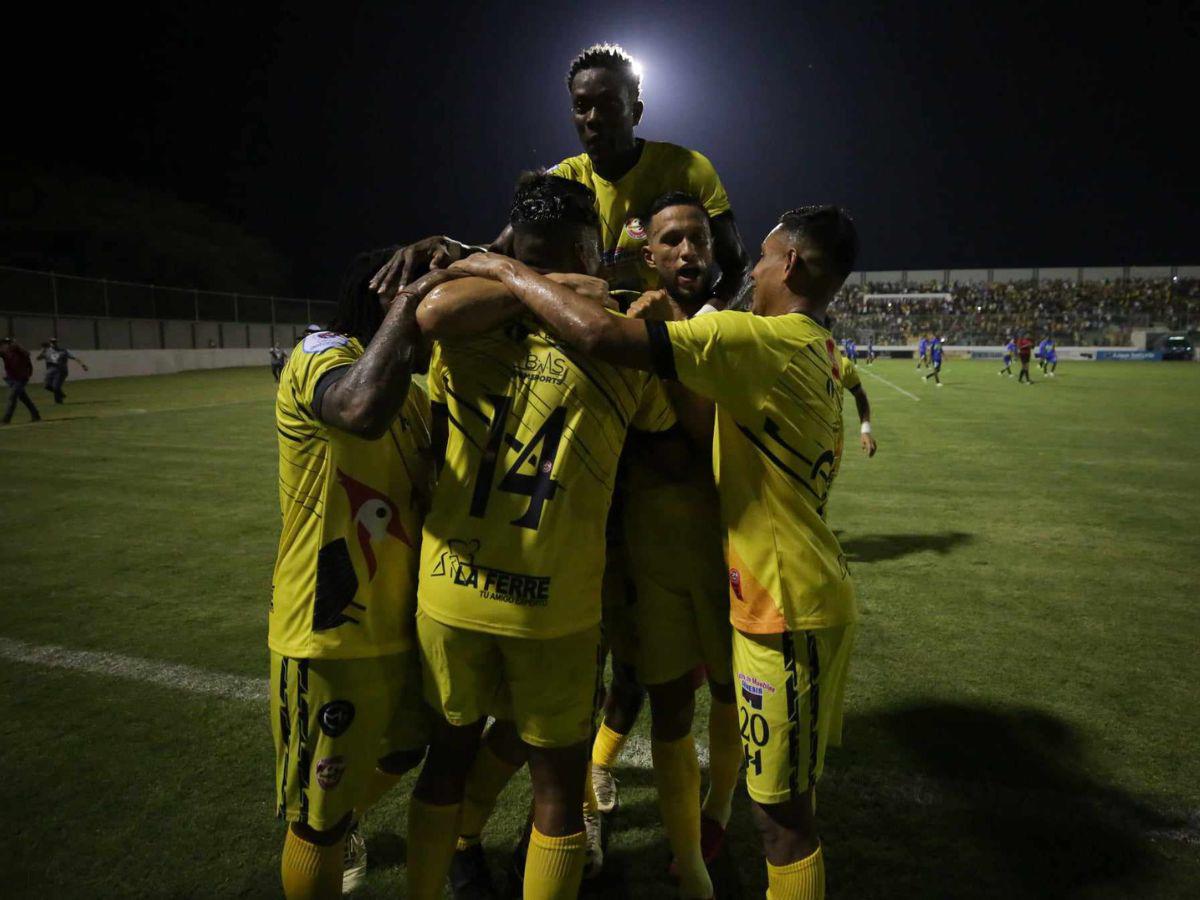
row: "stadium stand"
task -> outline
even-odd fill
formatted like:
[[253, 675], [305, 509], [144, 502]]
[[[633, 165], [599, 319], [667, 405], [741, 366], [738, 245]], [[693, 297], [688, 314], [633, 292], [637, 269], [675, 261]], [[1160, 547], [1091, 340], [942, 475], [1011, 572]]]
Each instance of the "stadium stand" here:
[[1001, 345], [1012, 333], [1027, 331], [1040, 335], [1053, 335], [1060, 343], [1081, 346], [1130, 346], [1136, 329], [1189, 330], [1200, 326], [1200, 278], [1175, 276], [1092, 279], [1050, 279], [968, 282], [882, 282], [865, 280], [845, 286], [831, 309], [839, 333], [885, 345], [913, 344], [922, 334], [935, 333], [951, 345]]

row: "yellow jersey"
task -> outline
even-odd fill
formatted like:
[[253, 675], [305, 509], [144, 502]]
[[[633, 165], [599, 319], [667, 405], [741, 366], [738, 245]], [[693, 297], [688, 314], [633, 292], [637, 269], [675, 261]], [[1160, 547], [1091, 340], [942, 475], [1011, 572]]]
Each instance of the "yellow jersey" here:
[[413, 644], [418, 562], [423, 512], [431, 493], [430, 418], [428, 397], [420, 387], [412, 384], [400, 414], [383, 437], [369, 441], [323, 424], [312, 411], [316, 388], [325, 374], [352, 364], [364, 353], [359, 340], [332, 332], [308, 335], [294, 349], [281, 376], [275, 403], [279, 451], [279, 495], [282, 529], [274, 572], [268, 634], [269, 648], [285, 656], [305, 658], [356, 658], [387, 655], [407, 649]]
[[[839, 389], [846, 391], [851, 391], [861, 385], [861, 377], [857, 369], [856, 363], [847, 357], [844, 352], [840, 352], [841, 379], [839, 383]], [[831, 475], [831, 482], [839, 470], [844, 451], [844, 425], [838, 429], [834, 465]], [[843, 394], [843, 412], [844, 410], [844, 392]]]
[[565, 159], [549, 170], [549, 174], [580, 182], [595, 191], [600, 222], [604, 275], [613, 289], [647, 290], [659, 287], [657, 273], [644, 264], [641, 251], [647, 236], [643, 218], [652, 203], [666, 192], [682, 191], [697, 197], [711, 218], [731, 211], [730, 203], [717, 172], [709, 160], [699, 152], [668, 143], [644, 141], [639, 161], [617, 181], [611, 182], [594, 173], [590, 157], [586, 153]]
[[600, 622], [602, 578], [605, 560], [605, 525], [627, 429], [662, 432], [676, 423], [663, 386], [651, 375], [586, 359], [556, 342], [532, 319], [524, 318], [480, 337], [438, 344], [429, 372], [430, 400], [448, 416], [448, 445], [423, 536], [419, 599], [421, 610], [444, 624], [503, 635], [544, 639], [562, 636], [595, 626]]
[[857, 619], [853, 587], [842, 549], [823, 517], [842, 421], [841, 371], [831, 333], [803, 314], [763, 318], [745, 312], [723, 311], [685, 321], [647, 323], [658, 372], [716, 402], [713, 457], [729, 571], [732, 626], [745, 633], [764, 634], [837, 626]]

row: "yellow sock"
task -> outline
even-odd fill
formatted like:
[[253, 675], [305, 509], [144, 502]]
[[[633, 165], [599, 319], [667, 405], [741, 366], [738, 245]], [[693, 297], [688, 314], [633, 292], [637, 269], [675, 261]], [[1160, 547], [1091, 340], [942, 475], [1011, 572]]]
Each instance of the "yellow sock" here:
[[401, 780], [402, 776], [386, 772], [376, 767], [373, 771], [366, 787], [362, 798], [355, 808], [356, 816], [360, 818], [367, 811], [375, 805], [385, 793], [395, 786]]
[[481, 833], [492, 813], [500, 793], [520, 767], [499, 758], [485, 742], [480, 748], [467, 778], [461, 816], [458, 848], [464, 849], [479, 842]]
[[825, 875], [821, 848], [808, 857], [784, 866], [776, 867], [767, 862], [768, 876], [768, 885], [767, 900], [822, 900], [825, 896]]
[[713, 896], [713, 886], [702, 857], [700, 841], [700, 808], [699, 804], [700, 772], [694, 741], [690, 734], [676, 741], [652, 740], [652, 754], [654, 774], [664, 828], [676, 861], [680, 882], [680, 896], [686, 898], [708, 898]]
[[409, 805], [407, 848], [407, 896], [413, 900], [439, 900], [443, 897], [445, 882], [454, 852], [459, 823], [460, 804], [444, 805], [431, 805], [413, 797]]
[[727, 827], [731, 814], [732, 799], [737, 786], [743, 757], [743, 751], [739, 733], [737, 707], [735, 703], [725, 703], [712, 699], [709, 723], [709, 765], [710, 785], [702, 809], [704, 815], [716, 821], [723, 827]]
[[593, 744], [592, 757], [593, 763], [610, 769], [614, 767], [622, 751], [628, 735], [617, 732], [602, 723], [598, 730]]
[[575, 900], [579, 892], [586, 855], [586, 833], [582, 831], [575, 834], [559, 837], [549, 837], [542, 834], [533, 826], [525, 867], [523, 900]]
[[289, 827], [286, 834], [281, 863], [281, 877], [284, 895], [287, 900], [322, 900], [342, 897], [342, 882], [344, 842], [340, 841], [330, 846], [315, 845], [300, 838]]

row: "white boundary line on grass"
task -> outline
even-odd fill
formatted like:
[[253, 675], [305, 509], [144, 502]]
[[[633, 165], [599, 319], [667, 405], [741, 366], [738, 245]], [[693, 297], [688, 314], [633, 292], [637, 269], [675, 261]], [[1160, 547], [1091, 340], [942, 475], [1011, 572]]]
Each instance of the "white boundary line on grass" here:
[[875, 373], [864, 367], [859, 367], [858, 371], [863, 374], [866, 374], [882, 382], [896, 390], [915, 401], [921, 401], [920, 397], [902, 388], [883, 377]]
[[[111, 676], [214, 697], [266, 705], [269, 679], [220, 673], [185, 665], [144, 659], [113, 653], [69, 649], [52, 645], [41, 645], [0, 637], [0, 658], [35, 665]], [[919, 775], [897, 779], [859, 770], [852, 775], [826, 772], [824, 784], [840, 782], [851, 792], [869, 799], [885, 796], [892, 800], [919, 806], [949, 808], [972, 804], [972, 796], [979, 793], [988, 807], [1012, 806], [1024, 809], [1040, 794], [1049, 805], [1078, 805], [1117, 821], [1123, 813], [1100, 798], [1014, 788], [1002, 785], [950, 785]], [[1187, 813], [1184, 827], [1146, 829], [1145, 836], [1150, 839], [1200, 846], [1200, 809]], [[619, 768], [652, 769], [650, 743], [636, 734], [627, 742]], [[696, 744], [701, 765], [707, 765], [707, 748], [702, 741]]]

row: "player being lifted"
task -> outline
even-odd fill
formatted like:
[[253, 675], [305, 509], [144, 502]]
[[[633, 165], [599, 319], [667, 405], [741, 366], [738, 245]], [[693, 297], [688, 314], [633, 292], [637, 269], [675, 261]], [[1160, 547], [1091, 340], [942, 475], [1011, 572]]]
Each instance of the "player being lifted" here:
[[274, 572], [268, 635], [271, 663], [271, 720], [276, 756], [277, 812], [288, 824], [280, 867], [284, 893], [287, 898], [335, 898], [358, 884], [365, 868], [365, 849], [353, 825], [359, 815], [423, 757], [427, 736], [427, 711], [420, 700], [420, 674], [414, 628], [420, 530], [431, 491], [429, 408], [424, 392], [410, 382], [418, 340], [415, 309], [423, 292], [446, 276], [443, 272], [424, 277], [399, 294], [386, 312], [366, 283], [391, 250], [358, 256], [345, 277], [336, 318], [329, 331], [308, 334], [295, 348], [281, 378], [275, 403], [279, 454], [279, 496], [283, 525]]
[[938, 387], [942, 386], [940, 379], [940, 372], [942, 364], [943, 354], [943, 345], [941, 339], [935, 336], [930, 339], [928, 347], [928, 357], [931, 371], [924, 376], [924, 381], [933, 376]]
[[1003, 359], [1004, 365], [998, 373], [1000, 375], [1007, 375], [1012, 378], [1011, 366], [1013, 357], [1016, 353], [1017, 347], [1015, 339], [1010, 337], [1004, 347], [1004, 354]]
[[[534, 794], [532, 833], [524, 873], [525, 897], [568, 898], [578, 891], [585, 859], [583, 801], [596, 681], [606, 518], [627, 429], [666, 430], [676, 421], [663, 389], [652, 377], [584, 358], [525, 319], [471, 338], [441, 341], [430, 372], [430, 390], [445, 439], [444, 463], [424, 532], [417, 625], [424, 669], [426, 698], [438, 713], [431, 750], [409, 805], [408, 897], [440, 897], [458, 839], [466, 783], [487, 714], [512, 723], [528, 754]], [[534, 290], [553, 291], [561, 286], [535, 270], [596, 274], [601, 257], [593, 195], [586, 187], [554, 176], [528, 175], [519, 184], [510, 219], [517, 262], [493, 253], [485, 256], [518, 265]], [[493, 282], [462, 280], [432, 293], [421, 322], [430, 335], [436, 333], [438, 306], [455, 304], [474, 320], [471, 301], [493, 299], [500, 287]], [[593, 297], [588, 308], [610, 316]]]
[[852, 221], [837, 207], [808, 207], [787, 212], [763, 242], [762, 255], [753, 270], [753, 316], [730, 310], [688, 320], [666, 297], [654, 297], [643, 313], [663, 312], [675, 321], [637, 321], [607, 314], [570, 291], [545, 282], [521, 264], [496, 256], [473, 256], [455, 265], [464, 272], [491, 277], [509, 289], [569, 344], [609, 363], [653, 371], [715, 402], [714, 464], [727, 543], [735, 670], [749, 792], [766, 851], [770, 897], [823, 897], [824, 872], [813, 801], [827, 743], [839, 740], [843, 688], [857, 615], [852, 584], [840, 546], [822, 516], [842, 418], [839, 363], [834, 339], [822, 325], [830, 301], [853, 267], [857, 243]]
[[[658, 285], [653, 271], [645, 264], [641, 251], [647, 236], [641, 216], [656, 198], [670, 191], [685, 191], [699, 198], [712, 220], [713, 254], [724, 275], [715, 290], [720, 306], [735, 294], [749, 262], [722, 182], [709, 160], [697, 151], [667, 143], [643, 140], [633, 134], [645, 111], [640, 97], [641, 79], [629, 54], [615, 44], [597, 44], [581, 52], [570, 64], [567, 75], [573, 122], [584, 153], [565, 159], [547, 171], [552, 174], [580, 182], [594, 192], [600, 221], [603, 262], [601, 274], [614, 289], [648, 289]], [[373, 282], [384, 295], [408, 282], [427, 267], [441, 267], [480, 250], [444, 236], [433, 236], [401, 248]], [[513, 232], [508, 225], [486, 249], [512, 255]]]

